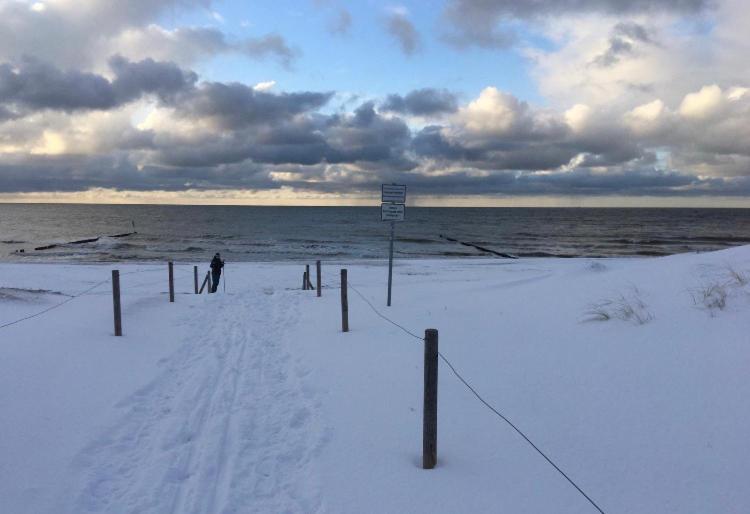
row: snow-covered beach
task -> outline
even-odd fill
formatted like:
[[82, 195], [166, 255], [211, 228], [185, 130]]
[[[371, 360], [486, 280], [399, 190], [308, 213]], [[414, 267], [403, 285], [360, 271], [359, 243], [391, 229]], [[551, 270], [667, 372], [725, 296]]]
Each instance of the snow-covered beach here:
[[[38, 316], [0, 329], [0, 511], [12, 514], [293, 512], [446, 512], [585, 513], [597, 510], [505, 423], [480, 403], [442, 362], [439, 371], [438, 467], [421, 470], [423, 343], [376, 314], [358, 292], [387, 317], [419, 336], [428, 328], [439, 329], [441, 351], [484, 398], [517, 425], [607, 513], [741, 513], [750, 510], [749, 474], [750, 426], [750, 246], [716, 252], [655, 258], [397, 261], [392, 308], [385, 307], [387, 267], [381, 262], [323, 262], [323, 297], [301, 290], [302, 263], [227, 263], [227, 292], [195, 296], [191, 265], [176, 265], [176, 303], [168, 303], [166, 264], [0, 264], [0, 326], [64, 303]], [[110, 269], [121, 270], [124, 337], [113, 337]], [[341, 333], [338, 279], [341, 267], [348, 268], [350, 333]]]

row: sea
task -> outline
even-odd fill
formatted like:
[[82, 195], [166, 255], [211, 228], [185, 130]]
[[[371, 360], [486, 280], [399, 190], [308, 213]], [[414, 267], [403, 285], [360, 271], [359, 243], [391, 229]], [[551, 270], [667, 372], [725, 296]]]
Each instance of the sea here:
[[[278, 261], [380, 259], [388, 258], [391, 224], [380, 220], [380, 207], [290, 207], [45, 204], [0, 204], [0, 261], [38, 262], [176, 261], [194, 262], [208, 259], [217, 251], [228, 261]], [[394, 253], [397, 258], [501, 258], [491, 251], [521, 257], [560, 257], [658, 256], [688, 252], [704, 252], [750, 243], [750, 209], [618, 208], [427, 208], [407, 207], [405, 221], [396, 223]]]

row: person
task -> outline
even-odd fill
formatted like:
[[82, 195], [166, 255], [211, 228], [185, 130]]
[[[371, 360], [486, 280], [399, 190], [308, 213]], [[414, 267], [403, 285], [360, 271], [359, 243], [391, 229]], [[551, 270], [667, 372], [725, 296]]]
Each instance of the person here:
[[217, 290], [221, 274], [221, 271], [224, 266], [224, 261], [220, 257], [220, 253], [217, 252], [213, 258], [210, 264], [211, 271], [212, 275], [212, 288], [211, 292], [215, 293]]

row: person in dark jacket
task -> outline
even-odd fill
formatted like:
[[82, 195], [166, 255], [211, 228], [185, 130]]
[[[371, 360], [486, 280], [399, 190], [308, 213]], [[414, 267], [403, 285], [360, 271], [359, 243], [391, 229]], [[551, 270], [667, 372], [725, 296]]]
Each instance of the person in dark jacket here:
[[222, 269], [224, 266], [224, 261], [220, 259], [220, 254], [216, 253], [211, 262], [210, 265], [212, 276], [212, 288], [211, 293], [216, 293], [220, 279]]

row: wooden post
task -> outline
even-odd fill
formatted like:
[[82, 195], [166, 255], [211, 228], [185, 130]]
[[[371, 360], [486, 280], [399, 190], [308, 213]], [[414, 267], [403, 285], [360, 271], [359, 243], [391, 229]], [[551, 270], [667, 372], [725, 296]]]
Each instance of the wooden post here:
[[307, 290], [307, 277], [305, 272], [303, 272], [303, 279], [302, 288], [303, 290]]
[[433, 469], [437, 461], [437, 404], [438, 382], [438, 331], [434, 329], [426, 329], [425, 334], [424, 375], [423, 431], [423, 469]]
[[321, 261], [317, 259], [316, 264], [316, 269], [317, 291], [317, 297], [321, 297], [322, 288], [321, 271]]
[[204, 289], [208, 284], [210, 279], [209, 278], [209, 272], [207, 272], [206, 276], [203, 281], [201, 286], [198, 292], [198, 294], [202, 294], [202, 293]]
[[170, 303], [174, 303], [174, 281], [173, 266], [173, 262], [169, 261], [168, 263], [169, 285], [169, 299]]
[[342, 321], [342, 332], [349, 332], [348, 307], [347, 277], [347, 269], [341, 269], [341, 276], [340, 280], [341, 284], [341, 299]]
[[122, 336], [121, 313], [120, 291], [119, 270], [112, 270], [112, 289], [113, 299], [114, 321], [114, 332], [115, 336]]
[[194, 266], [194, 288], [195, 294], [198, 294], [199, 290], [198, 279], [198, 266]]
[[305, 273], [307, 278], [307, 289], [312, 289], [311, 283], [310, 280], [310, 266], [308, 265], [306, 265]]

